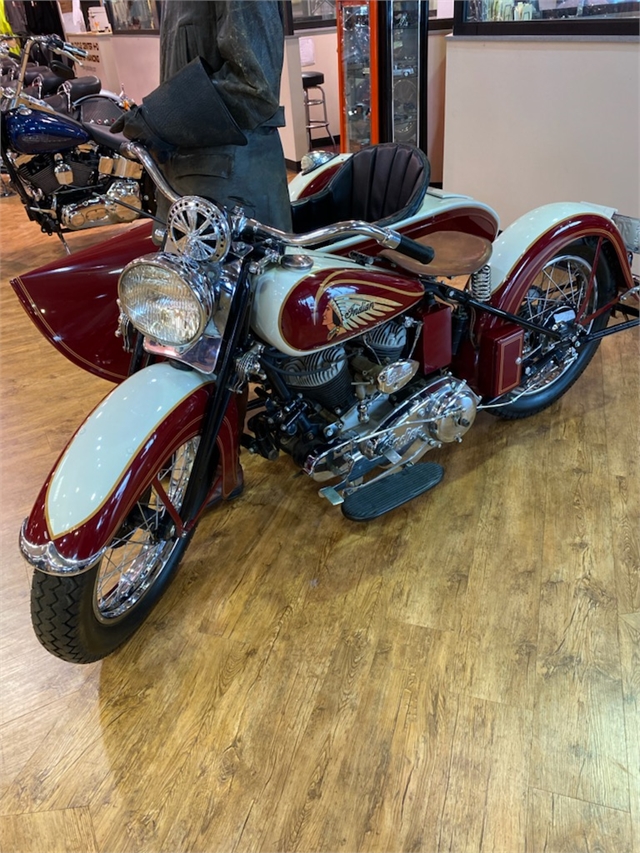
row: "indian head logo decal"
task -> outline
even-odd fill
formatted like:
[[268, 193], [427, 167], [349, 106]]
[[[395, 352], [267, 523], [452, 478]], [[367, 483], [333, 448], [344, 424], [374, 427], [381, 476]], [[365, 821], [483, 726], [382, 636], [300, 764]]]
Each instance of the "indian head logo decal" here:
[[328, 330], [327, 340], [331, 340], [339, 335], [357, 330], [358, 326], [364, 326], [369, 324], [400, 307], [401, 304], [393, 300], [377, 296], [372, 298], [354, 294], [347, 294], [330, 298], [322, 315], [322, 325], [326, 326]]
[[[396, 312], [402, 307], [402, 303], [381, 295], [362, 292], [362, 280], [352, 279], [346, 271], [336, 271], [328, 276], [318, 289], [315, 297], [316, 313], [322, 296], [329, 288], [333, 291], [322, 313], [321, 324], [328, 329], [327, 340], [332, 340], [343, 334], [356, 332], [358, 328], [374, 323], [387, 314]], [[361, 292], [340, 292], [338, 288], [359, 285]]]
[[278, 327], [284, 343], [295, 351], [311, 351], [324, 348], [358, 335], [408, 309], [424, 296], [424, 288], [416, 280], [377, 269], [365, 269], [350, 267], [320, 269], [300, 279], [283, 300], [278, 311]]

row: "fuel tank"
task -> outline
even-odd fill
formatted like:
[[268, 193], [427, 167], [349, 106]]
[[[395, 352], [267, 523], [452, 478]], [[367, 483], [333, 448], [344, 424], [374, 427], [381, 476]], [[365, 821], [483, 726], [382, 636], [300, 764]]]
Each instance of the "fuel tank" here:
[[406, 311], [422, 298], [424, 291], [418, 280], [378, 269], [369, 268], [319, 252], [300, 252], [294, 250], [285, 255], [281, 264], [266, 271], [258, 277], [252, 312], [252, 327], [261, 338], [282, 352], [294, 356], [309, 354], [356, 337]]
[[10, 147], [17, 152], [30, 155], [60, 152], [89, 141], [90, 137], [82, 125], [70, 117], [22, 107], [5, 115], [4, 120]]

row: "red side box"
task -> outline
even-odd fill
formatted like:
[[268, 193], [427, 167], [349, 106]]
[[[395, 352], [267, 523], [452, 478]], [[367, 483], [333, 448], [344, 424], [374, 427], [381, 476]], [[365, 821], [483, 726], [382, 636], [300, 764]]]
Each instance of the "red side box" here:
[[521, 363], [524, 338], [524, 330], [514, 324], [507, 324], [488, 331], [483, 334], [480, 345], [480, 355], [478, 369], [478, 385], [482, 395], [489, 398], [497, 397], [520, 385], [522, 368]]
[[451, 336], [451, 306], [438, 303], [431, 306], [423, 313], [422, 346], [423, 365], [424, 373], [428, 374], [449, 365], [452, 359]]

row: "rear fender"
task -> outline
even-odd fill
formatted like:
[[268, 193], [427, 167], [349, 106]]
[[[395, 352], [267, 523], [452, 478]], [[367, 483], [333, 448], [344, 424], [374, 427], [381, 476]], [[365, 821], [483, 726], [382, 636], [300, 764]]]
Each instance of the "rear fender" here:
[[[614, 272], [619, 289], [627, 289], [633, 285], [626, 249], [618, 230], [612, 220], [615, 209], [584, 203], [553, 203], [536, 209], [526, 214], [511, 225], [494, 241], [491, 261], [491, 305], [516, 314], [525, 294], [540, 271], [562, 248], [580, 239], [587, 237], [602, 238], [607, 258], [615, 267]], [[503, 322], [500, 318], [484, 316], [482, 325], [491, 328]]]
[[[587, 203], [553, 203], [530, 211], [512, 224], [494, 241], [492, 255], [489, 262], [491, 273], [491, 306], [516, 315], [525, 296], [543, 267], [566, 247], [578, 240], [589, 237], [602, 239], [601, 249], [612, 268], [619, 290], [633, 286], [625, 245], [612, 219], [615, 210]], [[510, 321], [478, 310], [473, 335], [474, 344], [464, 342], [455, 362], [456, 370], [483, 396], [499, 396], [519, 384], [521, 376], [520, 372], [522, 335]]]
[[[78, 430], [56, 463], [41, 490], [21, 533], [21, 550], [28, 561], [43, 571], [56, 574], [75, 574], [91, 567], [101, 556], [141, 493], [166, 459], [182, 444], [201, 430], [208, 402], [215, 388], [211, 378], [192, 371], [180, 370], [165, 362], [150, 366], [132, 376], [113, 390], [96, 408]], [[227, 496], [234, 488], [238, 445], [237, 407], [232, 396], [218, 439], [223, 477], [223, 495]]]

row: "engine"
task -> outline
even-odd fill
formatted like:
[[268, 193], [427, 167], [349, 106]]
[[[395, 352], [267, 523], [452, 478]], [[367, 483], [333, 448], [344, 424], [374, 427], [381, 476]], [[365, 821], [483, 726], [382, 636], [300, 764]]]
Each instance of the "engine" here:
[[[64, 160], [60, 154], [57, 158], [53, 155], [44, 154], [29, 158], [23, 155], [20, 159], [24, 161], [18, 167], [17, 171], [23, 182], [36, 188], [45, 196], [51, 195], [60, 189], [62, 183], [67, 183], [77, 187], [85, 187], [95, 182], [98, 166], [98, 157], [94, 154], [75, 150], [65, 155]], [[62, 174], [69, 175], [71, 180], [60, 180], [58, 176]]]
[[56, 210], [57, 219], [62, 227], [69, 230], [81, 230], [102, 225], [131, 222], [138, 217], [142, 202], [139, 178], [143, 172], [140, 165], [121, 157], [112, 155], [101, 155], [95, 146], [87, 145], [78, 147], [64, 154], [21, 155], [16, 161], [17, 171], [24, 185], [36, 201], [46, 200], [46, 204]]
[[264, 363], [289, 389], [293, 398], [279, 406], [271, 396], [265, 402], [265, 412], [254, 417], [249, 426], [259, 438], [257, 451], [269, 456], [279, 448], [291, 454], [310, 476], [319, 481], [339, 478], [353, 480], [377, 466], [400, 465], [416, 461], [427, 451], [453, 441], [460, 441], [475, 419], [479, 399], [464, 381], [446, 375], [428, 379], [417, 374], [419, 364], [406, 355], [412, 321], [393, 320], [344, 345], [339, 345], [301, 358], [266, 357]]
[[[358, 365], [350, 360], [350, 356], [344, 346], [337, 346], [303, 358], [287, 360], [283, 377], [290, 388], [300, 391], [336, 414], [342, 414], [355, 400], [354, 370]], [[373, 359], [371, 365], [375, 370], [375, 365], [388, 365], [400, 358], [407, 341], [407, 329], [401, 322], [391, 321], [374, 329], [358, 341], [363, 352], [368, 352]], [[366, 368], [362, 361], [360, 366]]]

